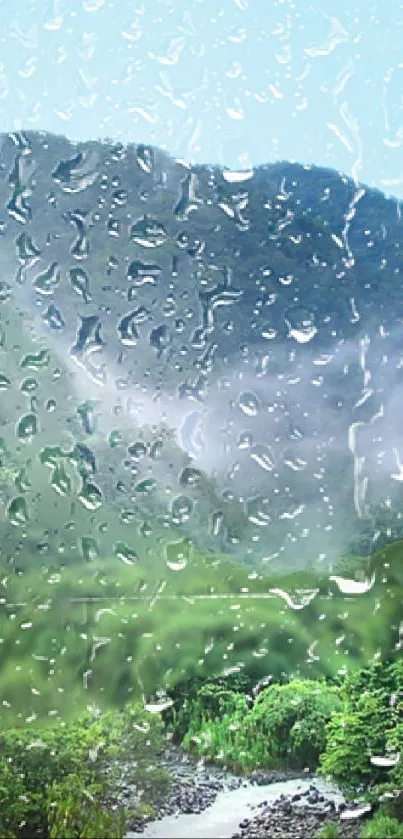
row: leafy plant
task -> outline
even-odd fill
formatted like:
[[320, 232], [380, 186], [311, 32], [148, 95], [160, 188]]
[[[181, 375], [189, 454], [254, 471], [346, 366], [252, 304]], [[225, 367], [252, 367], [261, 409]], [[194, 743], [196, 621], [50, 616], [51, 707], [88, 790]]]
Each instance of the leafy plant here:
[[276, 762], [296, 767], [315, 769], [326, 742], [326, 725], [340, 706], [339, 692], [337, 688], [322, 681], [300, 680], [291, 680], [287, 685], [272, 685], [265, 689], [258, 697], [246, 723], [249, 728], [249, 739], [263, 738], [268, 755]]
[[401, 661], [387, 663], [381, 662], [376, 665], [348, 675], [341, 686], [341, 694], [344, 700], [342, 709], [334, 715], [327, 725], [327, 746], [321, 758], [321, 771], [330, 776], [342, 787], [348, 788], [379, 785], [388, 781], [397, 787], [401, 782], [401, 760], [383, 765], [376, 757], [391, 754], [400, 754], [402, 747], [402, 711], [403, 669]]
[[403, 839], [403, 823], [394, 818], [386, 816], [379, 815], [367, 822], [362, 829], [360, 835], [361, 839]]
[[332, 821], [328, 821], [315, 833], [315, 839], [339, 839], [340, 835], [340, 830], [338, 824]]
[[20, 837], [30, 834], [53, 839], [92, 839], [98, 836], [118, 839], [125, 834], [125, 815], [117, 800], [120, 777], [123, 763], [128, 767], [126, 781], [137, 795], [144, 812], [152, 801], [165, 795], [169, 787], [169, 775], [159, 764], [158, 758], [164, 744], [162, 721], [133, 702], [124, 712], [88, 714], [73, 722], [34, 729], [9, 729], [0, 733], [0, 749], [2, 757], [0, 772], [0, 819], [1, 835]]

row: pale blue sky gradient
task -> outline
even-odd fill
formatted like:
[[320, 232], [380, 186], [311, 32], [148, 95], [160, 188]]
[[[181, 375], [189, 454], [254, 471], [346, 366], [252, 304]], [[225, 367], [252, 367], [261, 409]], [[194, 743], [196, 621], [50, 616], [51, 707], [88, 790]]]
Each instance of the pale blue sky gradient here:
[[294, 0], [138, 0], [13, 0], [0, 0], [0, 105], [2, 130], [47, 129], [77, 140], [109, 136], [127, 142], [151, 142], [193, 162], [214, 162], [237, 168], [283, 159], [328, 166], [403, 198], [403, 5], [395, 0], [373, 3], [368, 0]]

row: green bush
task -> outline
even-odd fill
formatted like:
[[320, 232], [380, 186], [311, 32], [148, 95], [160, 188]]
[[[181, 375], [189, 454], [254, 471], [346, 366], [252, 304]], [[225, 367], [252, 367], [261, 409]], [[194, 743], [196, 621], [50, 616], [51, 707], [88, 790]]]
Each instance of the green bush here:
[[308, 767], [313, 769], [317, 766], [319, 757], [325, 746], [326, 738], [326, 725], [340, 706], [339, 692], [337, 688], [322, 681], [300, 680], [293, 680], [283, 685], [271, 685], [260, 693], [246, 721], [251, 742], [258, 738], [264, 741], [268, 762], [300, 768]]
[[0, 751], [2, 758], [0, 770], [0, 835], [6, 837], [33, 836], [66, 839], [91, 839], [98, 836], [114, 839], [125, 835], [125, 816], [117, 804], [117, 790], [122, 762], [127, 766], [127, 780], [144, 806], [165, 794], [169, 785], [169, 776], [159, 765], [158, 757], [164, 744], [162, 723], [158, 716], [148, 713], [140, 705], [131, 705], [122, 713], [112, 712], [96, 715], [87, 714], [75, 722], [60, 724], [43, 729], [9, 729], [0, 733]]
[[315, 834], [315, 839], [339, 839], [340, 835], [340, 832], [338, 824], [332, 821], [329, 821], [320, 828]]
[[121, 809], [111, 813], [103, 806], [100, 800], [101, 789], [95, 785], [83, 787], [81, 778], [76, 775], [70, 775], [60, 782], [54, 782], [48, 791], [47, 806], [48, 836], [52, 839], [98, 839], [98, 837], [108, 837], [108, 839], [121, 839], [125, 836], [126, 824], [125, 816]]
[[327, 725], [327, 748], [321, 758], [321, 770], [324, 774], [329, 775], [343, 788], [350, 788], [369, 783], [372, 779], [381, 777], [382, 770], [377, 770], [371, 765], [370, 758], [372, 754], [383, 754], [385, 749], [385, 734], [387, 722], [387, 712], [378, 698], [368, 694], [362, 696], [354, 710], [346, 709], [334, 715]]
[[189, 727], [182, 742], [184, 748], [202, 755], [222, 761], [236, 769], [243, 770], [255, 765], [257, 759], [255, 745], [249, 742], [244, 732], [244, 723], [248, 713], [248, 704], [246, 698], [241, 694], [226, 690], [214, 685], [206, 685], [199, 693], [196, 699], [192, 704], [194, 711]]
[[324, 749], [325, 725], [340, 704], [337, 688], [326, 683], [307, 680], [294, 680], [290, 683], [272, 685], [261, 692], [251, 709], [251, 697], [228, 689], [225, 685], [209, 682], [199, 689], [195, 697], [185, 700], [183, 711], [178, 711], [176, 722], [183, 731], [184, 718], [189, 721], [182, 743], [185, 748], [225, 762], [235, 768], [246, 771], [261, 766], [316, 767], [320, 752]]
[[377, 766], [370, 757], [390, 753], [401, 753], [403, 748], [403, 703], [401, 699], [403, 692], [403, 662], [399, 661], [394, 663], [381, 663], [349, 675], [344, 681], [341, 688], [341, 695], [344, 701], [342, 709], [327, 724], [327, 746], [321, 757], [321, 772], [330, 776], [343, 788], [366, 787], [372, 788], [376, 795], [380, 790], [379, 785], [389, 784], [390, 788], [402, 786], [403, 776], [401, 759], [394, 767]]
[[394, 818], [386, 816], [379, 815], [368, 822], [363, 828], [360, 835], [361, 839], [403, 839], [403, 823]]

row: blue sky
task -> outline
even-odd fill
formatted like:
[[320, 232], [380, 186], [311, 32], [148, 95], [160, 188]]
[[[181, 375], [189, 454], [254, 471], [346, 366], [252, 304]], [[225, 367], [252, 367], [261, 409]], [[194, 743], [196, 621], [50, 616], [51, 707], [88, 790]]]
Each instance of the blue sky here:
[[376, 4], [368, 0], [273, 0], [133, 0], [0, 0], [0, 103], [2, 131], [20, 128], [47, 129], [77, 140], [107, 136], [126, 141], [152, 142], [177, 156], [200, 162], [216, 162], [238, 169], [283, 158], [330, 166], [392, 194], [403, 197], [403, 4], [394, 0]]

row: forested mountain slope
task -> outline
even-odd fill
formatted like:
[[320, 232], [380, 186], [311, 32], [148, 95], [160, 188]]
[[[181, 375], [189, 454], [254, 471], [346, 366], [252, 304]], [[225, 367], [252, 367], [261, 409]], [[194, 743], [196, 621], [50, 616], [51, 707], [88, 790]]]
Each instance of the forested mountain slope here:
[[250, 562], [270, 561], [270, 569], [326, 567], [352, 543], [370, 551], [376, 515], [385, 539], [398, 535], [401, 497], [400, 430], [403, 294], [403, 225], [399, 204], [332, 171], [283, 162], [239, 174], [211, 166], [191, 167], [149, 147], [90, 142], [74, 145], [64, 137], [28, 132], [1, 137], [1, 286], [0, 413], [2, 448], [0, 472], [2, 560], [19, 566], [112, 555], [127, 562], [159, 560], [163, 547], [191, 539], [202, 551], [237, 554]]

